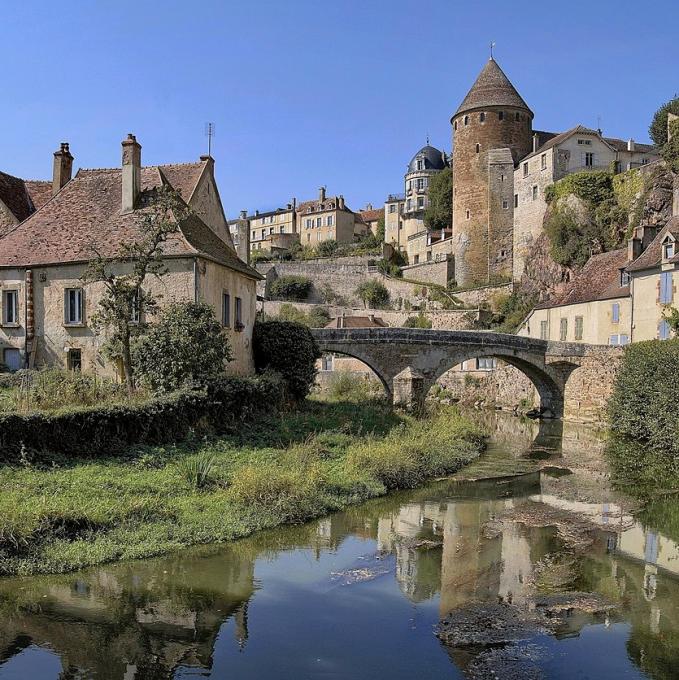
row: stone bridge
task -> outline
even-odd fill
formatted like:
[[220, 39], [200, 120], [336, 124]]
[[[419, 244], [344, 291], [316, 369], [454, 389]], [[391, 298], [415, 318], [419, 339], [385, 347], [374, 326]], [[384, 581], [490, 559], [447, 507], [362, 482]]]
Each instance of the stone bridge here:
[[517, 368], [531, 380], [539, 394], [541, 411], [548, 416], [561, 417], [581, 410], [583, 401], [602, 411], [610, 394], [622, 351], [619, 347], [548, 341], [487, 331], [452, 331], [396, 328], [334, 329], [313, 329], [313, 335], [322, 351], [347, 355], [360, 360], [373, 370], [396, 406], [412, 409], [421, 405], [431, 386], [447, 371], [466, 360], [481, 357], [495, 357]]

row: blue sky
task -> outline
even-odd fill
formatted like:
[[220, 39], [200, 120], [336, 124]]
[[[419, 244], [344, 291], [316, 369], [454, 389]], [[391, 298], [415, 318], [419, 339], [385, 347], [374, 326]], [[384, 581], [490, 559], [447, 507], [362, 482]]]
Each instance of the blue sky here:
[[679, 60], [676, 49], [679, 4], [674, 0], [598, 0], [561, 2], [449, 0], [323, 0], [148, 2], [144, 0], [40, 1], [3, 4], [2, 77], [3, 105], [0, 109], [0, 170], [28, 178], [51, 178], [51, 155], [61, 141], [70, 141], [76, 167], [114, 167], [120, 163], [120, 142], [128, 131], [138, 135], [144, 164], [191, 161], [206, 151], [205, 122], [216, 123], [213, 153], [222, 198], [229, 217], [241, 210], [270, 209], [286, 203], [293, 196], [308, 200], [323, 183], [330, 193], [343, 193], [352, 208], [381, 203], [389, 192], [401, 192], [404, 167], [429, 134], [432, 144], [449, 152], [451, 144], [450, 118], [488, 57], [488, 42], [496, 41], [495, 57], [535, 113], [535, 128], [560, 131], [579, 123], [595, 127], [599, 116], [605, 135], [647, 141], [647, 125], [658, 106], [679, 91]]

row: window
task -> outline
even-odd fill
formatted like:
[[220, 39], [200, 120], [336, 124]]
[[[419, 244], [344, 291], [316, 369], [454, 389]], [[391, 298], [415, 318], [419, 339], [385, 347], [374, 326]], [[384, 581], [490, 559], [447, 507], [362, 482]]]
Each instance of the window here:
[[619, 303], [613, 303], [611, 309], [611, 315], [612, 323], [616, 323], [615, 324], [619, 323], [620, 319], [620, 307]]
[[476, 370], [494, 370], [496, 367], [496, 361], [495, 357], [480, 357], [476, 359]]
[[578, 139], [577, 142], [578, 145], [590, 145], [591, 147], [591, 140], [587, 139]]
[[618, 334], [614, 334], [609, 337], [609, 345], [619, 345], [619, 336]]
[[419, 262], [419, 254], [415, 254], [414, 257], [414, 264], [418, 264]]
[[660, 323], [658, 327], [658, 338], [661, 340], [666, 340], [670, 338], [670, 328], [669, 324], [667, 320], [663, 319]]
[[582, 340], [583, 334], [583, 316], [575, 316], [575, 340]]
[[234, 326], [235, 330], [239, 331], [243, 329], [244, 327], [242, 319], [242, 299], [239, 297], [235, 297], [235, 305]]
[[508, 209], [509, 203], [507, 199], [503, 199], [502, 204], [503, 209]]
[[505, 181], [505, 175], [503, 172], [500, 176], [500, 181], [503, 182]]
[[81, 371], [82, 367], [82, 356], [81, 349], [72, 348], [68, 350], [67, 357], [67, 364], [68, 370], [75, 371]]
[[518, 208], [519, 201], [519, 197], [518, 194], [514, 194], [514, 207], [517, 208]]
[[3, 362], [7, 367], [9, 371], [13, 372], [19, 370], [21, 367], [21, 357], [20, 350], [16, 348], [5, 348], [3, 352]]
[[660, 287], [659, 302], [662, 304], [668, 304], [672, 302], [673, 298], [672, 273], [670, 272], [662, 272], [660, 278]]
[[500, 121], [504, 120], [504, 113], [503, 111], [499, 111], [498, 114], [498, 118]]
[[417, 178], [417, 188], [418, 190], [422, 190], [424, 187], [424, 180], [423, 178], [419, 178], [418, 180]]
[[476, 152], [477, 154], [480, 153], [480, 144], [477, 143], [476, 146]]
[[316, 227], [320, 228], [322, 224], [322, 219], [323, 218], [319, 217], [317, 218], [316, 219]]
[[418, 159], [417, 162], [417, 170], [423, 170], [424, 168], [424, 162], [422, 159]]
[[470, 211], [468, 208], [466, 211], [466, 219], [469, 220], [470, 218]]
[[406, 206], [407, 210], [410, 210], [411, 208], [412, 203], [411, 199], [407, 199]]
[[313, 224], [313, 223], [312, 219], [307, 219], [306, 222], [306, 227], [308, 228], [312, 228]]
[[424, 208], [424, 197], [418, 197], [417, 202], [418, 208], [420, 209]]
[[631, 280], [631, 277], [629, 273], [625, 271], [621, 271], [621, 275], [620, 279], [622, 287], [629, 285]]
[[222, 298], [222, 325], [225, 327], [230, 327], [231, 323], [231, 298], [229, 293], [223, 291]]
[[541, 157], [541, 169], [544, 170], [547, 168], [547, 156], [546, 154], [542, 154]]
[[673, 257], [675, 253], [675, 243], [668, 239], [663, 243], [663, 258], [668, 259]]
[[479, 116], [479, 118], [480, 122], [484, 122], [485, 120], [486, 115], [485, 112], [481, 112]]
[[535, 184], [532, 188], [532, 199], [533, 201], [537, 200], [538, 196], [538, 186], [536, 185]]
[[79, 325], [83, 323], [83, 290], [80, 288], [71, 288], [65, 290], [64, 309], [64, 322], [68, 325]]
[[526, 177], [527, 177], [529, 173], [528, 166], [528, 162], [524, 162], [523, 165], [523, 176]]
[[519, 112], [516, 112], [515, 115], [515, 121], [519, 122], [518, 121], [520, 120], [520, 116]]
[[620, 345], [625, 345], [629, 344], [629, 336], [626, 334], [622, 334], [619, 336], [620, 340]]
[[568, 320], [565, 318], [561, 318], [560, 321], [560, 340], [562, 341], [566, 341], [567, 339]]
[[584, 163], [585, 167], [593, 167], [594, 165], [594, 153], [590, 152], [586, 152], [585, 155], [585, 161]]
[[18, 290], [5, 290], [2, 294], [2, 321], [3, 325], [18, 325]]
[[549, 339], [548, 338], [548, 322], [546, 321], [541, 321], [540, 324], [540, 339], [545, 340]]
[[333, 216], [331, 215], [330, 214], [327, 218], [327, 226], [333, 226]]
[[428, 262], [432, 260], [432, 252], [427, 250], [426, 259]]
[[395, 213], [396, 211], [396, 206], [395, 204], [391, 204], [389, 207], [389, 213]]
[[464, 117], [464, 125], [467, 126], [469, 122], [469, 117], [470, 116], [466, 115]]
[[454, 130], [457, 130], [457, 121], [458, 120], [454, 121]]

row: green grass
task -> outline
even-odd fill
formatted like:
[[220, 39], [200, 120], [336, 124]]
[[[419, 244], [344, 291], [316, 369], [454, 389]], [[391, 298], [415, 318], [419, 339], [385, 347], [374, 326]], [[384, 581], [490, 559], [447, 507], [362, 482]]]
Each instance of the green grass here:
[[149, 557], [190, 545], [232, 540], [281, 523], [299, 523], [385, 493], [390, 489], [411, 488], [433, 477], [451, 474], [477, 456], [483, 447], [482, 434], [453, 408], [439, 410], [422, 420], [395, 415], [383, 401], [313, 400], [298, 410], [248, 424], [235, 436], [168, 447], [143, 447], [130, 452], [126, 458], [74, 461], [46, 467], [0, 467], [0, 574], [59, 573], [109, 561]]

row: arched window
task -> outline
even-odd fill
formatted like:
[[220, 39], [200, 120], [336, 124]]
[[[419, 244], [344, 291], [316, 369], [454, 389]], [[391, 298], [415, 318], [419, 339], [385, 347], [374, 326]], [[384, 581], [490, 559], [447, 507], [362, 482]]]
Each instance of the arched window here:
[[469, 117], [470, 116], [466, 115], [464, 117], [464, 125], [467, 126], [469, 122]]
[[517, 111], [515, 114], [515, 120], [518, 121], [520, 120], [520, 115]]
[[480, 145], [478, 142], [476, 145], [476, 152], [477, 154], [480, 153]]
[[480, 122], [484, 122], [485, 120], [485, 112], [481, 112], [479, 118]]
[[454, 121], [454, 130], [457, 130], [458, 124], [457, 125], [457, 121], [458, 120]]
[[498, 117], [500, 121], [504, 120], [504, 111], [499, 111], [498, 113]]

